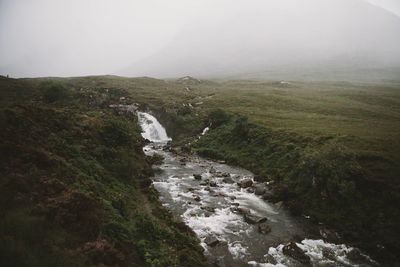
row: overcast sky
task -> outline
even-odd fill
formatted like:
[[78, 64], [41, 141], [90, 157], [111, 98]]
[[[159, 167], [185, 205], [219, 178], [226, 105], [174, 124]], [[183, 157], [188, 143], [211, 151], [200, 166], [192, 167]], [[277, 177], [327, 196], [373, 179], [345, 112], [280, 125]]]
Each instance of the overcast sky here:
[[[159, 57], [163, 68], [177, 64], [187, 69], [186, 64], [194, 62], [182, 62], [183, 58], [196, 58], [196, 54], [205, 58], [209, 55], [217, 59], [222, 50], [225, 58], [239, 53], [242, 57], [246, 55], [254, 61], [256, 57], [248, 51], [256, 51], [260, 55], [268, 57], [262, 53], [267, 40], [270, 49], [276, 49], [275, 54], [279, 54], [279, 46], [285, 47], [292, 43], [299, 47], [304, 47], [304, 51], [321, 47], [321, 51], [328, 49], [331, 41], [327, 36], [333, 36], [335, 45], [342, 43], [340, 38], [347, 38], [355, 33], [346, 31], [347, 26], [360, 22], [364, 11], [356, 12], [361, 9], [359, 4], [373, 6], [362, 0], [167, 0], [65, 0], [0, 0], [0, 74], [9, 74], [14, 77], [57, 76], [73, 76], [99, 74], [123, 74], [132, 76], [141, 75], [140, 64], [147, 68], [145, 74], [151, 75]], [[393, 35], [398, 28], [396, 20], [400, 21], [400, 0], [368, 0], [374, 5], [373, 9], [379, 9], [378, 16], [385, 28], [374, 31], [388, 31], [388, 35]], [[311, 26], [318, 35], [324, 31], [324, 39], [318, 36], [314, 39], [299, 30], [299, 20], [304, 29]], [[382, 48], [383, 42], [368, 47], [369, 51]], [[267, 39], [259, 40], [259, 31], [269, 33]], [[391, 51], [397, 49], [388, 41], [387, 51]], [[158, 76], [167, 73], [156, 69], [153, 75]], [[365, 17], [375, 14], [366, 7]], [[182, 72], [178, 67], [173, 75], [178, 75]], [[287, 36], [297, 35], [294, 40]], [[328, 32], [321, 24], [327, 25]], [[174, 63], [175, 57], [181, 60]]]

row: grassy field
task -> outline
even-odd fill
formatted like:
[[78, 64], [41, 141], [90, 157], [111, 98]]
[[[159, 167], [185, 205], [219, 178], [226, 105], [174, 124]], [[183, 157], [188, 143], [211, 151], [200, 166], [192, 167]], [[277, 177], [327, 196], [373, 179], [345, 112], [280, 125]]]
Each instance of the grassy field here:
[[[191, 147], [201, 155], [226, 160], [230, 163], [245, 167], [266, 179], [275, 179], [287, 189], [281, 197], [295, 214], [309, 214], [317, 221], [322, 221], [342, 234], [347, 239], [365, 249], [381, 260], [398, 261], [396, 253], [400, 247], [397, 237], [399, 230], [400, 212], [398, 207], [400, 179], [400, 83], [368, 84], [341, 82], [297, 82], [283, 83], [279, 81], [231, 80], [200, 81], [193, 78], [169, 80], [160, 80], [149, 78], [125, 78], [114, 76], [92, 76], [71, 78], [5, 79], [0, 80], [2, 91], [1, 105], [6, 106], [12, 99], [27, 102], [42, 101], [43, 93], [39, 90], [42, 83], [50, 80], [60, 83], [74, 92], [81, 92], [81, 104], [107, 109], [109, 102], [99, 100], [106, 90], [116, 93], [115, 102], [123, 95], [123, 103], [139, 103], [142, 110], [151, 110], [166, 127], [169, 135], [173, 137], [177, 144], [184, 144], [190, 141], [212, 122], [211, 131]], [[376, 249], [385, 246], [384, 250]]]

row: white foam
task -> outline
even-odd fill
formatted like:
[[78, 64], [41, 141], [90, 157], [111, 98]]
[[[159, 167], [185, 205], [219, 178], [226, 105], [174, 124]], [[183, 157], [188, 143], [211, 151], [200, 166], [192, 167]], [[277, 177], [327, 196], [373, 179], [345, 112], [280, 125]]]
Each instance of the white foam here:
[[245, 230], [247, 225], [243, 222], [242, 217], [238, 215], [231, 212], [229, 208], [219, 209], [215, 209], [215, 212], [208, 217], [201, 215], [191, 216], [191, 213], [195, 212], [198, 213], [200, 208], [196, 207], [186, 211], [182, 216], [184, 220], [195, 232], [199, 237], [210, 234], [223, 235], [228, 233], [232, 234], [235, 232], [231, 229], [239, 227]]
[[248, 255], [247, 250], [247, 248], [243, 246], [240, 242], [234, 242], [228, 244], [228, 249], [231, 254], [232, 255], [234, 259], [241, 259]]
[[209, 130], [209, 127], [205, 127], [207, 128], [203, 128], [205, 129], [203, 130], [201, 135], [205, 135]]

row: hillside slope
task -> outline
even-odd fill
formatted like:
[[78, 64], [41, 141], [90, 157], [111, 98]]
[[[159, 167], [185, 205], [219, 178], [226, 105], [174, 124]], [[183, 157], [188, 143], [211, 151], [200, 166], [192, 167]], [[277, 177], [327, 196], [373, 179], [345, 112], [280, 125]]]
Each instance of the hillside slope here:
[[163, 208], [154, 189], [149, 188], [152, 169], [142, 150], [144, 144], [136, 117], [109, 109], [107, 104], [118, 103], [123, 91], [79, 90], [64, 84], [46, 82], [38, 84], [2, 78], [1, 83], [2, 106], [0, 110], [1, 140], [0, 168], [1, 172], [0, 189], [0, 266], [95, 266], [100, 265], [117, 266], [205, 266], [202, 250], [193, 232], [182, 223], [175, 220], [168, 211]]

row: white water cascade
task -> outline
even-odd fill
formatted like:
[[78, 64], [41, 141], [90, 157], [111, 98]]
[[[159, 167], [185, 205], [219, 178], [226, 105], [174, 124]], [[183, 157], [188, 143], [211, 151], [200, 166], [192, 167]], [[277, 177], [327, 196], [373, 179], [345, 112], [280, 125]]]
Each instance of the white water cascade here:
[[147, 113], [139, 112], [138, 113], [139, 122], [142, 128], [143, 132], [142, 134], [143, 138], [150, 140], [152, 142], [166, 142], [172, 140], [172, 139], [168, 137], [165, 129], [158, 121], [155, 117]]

